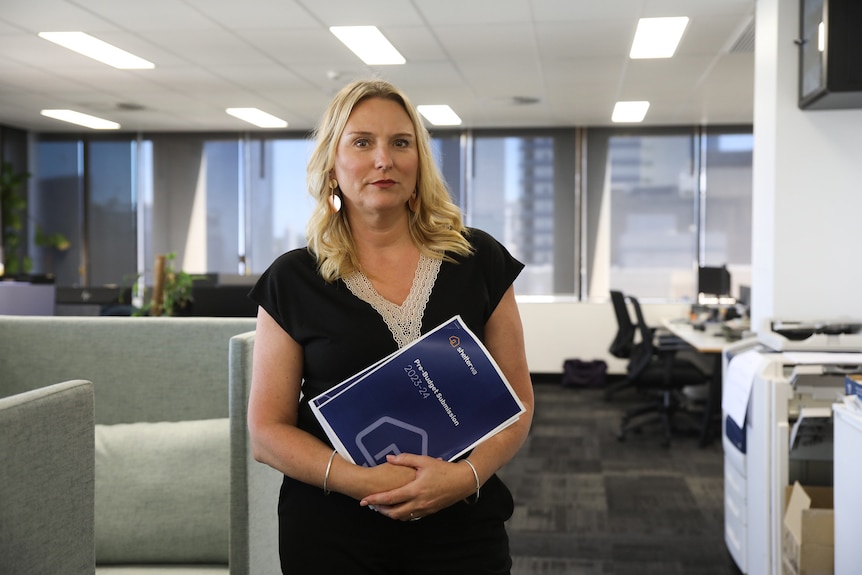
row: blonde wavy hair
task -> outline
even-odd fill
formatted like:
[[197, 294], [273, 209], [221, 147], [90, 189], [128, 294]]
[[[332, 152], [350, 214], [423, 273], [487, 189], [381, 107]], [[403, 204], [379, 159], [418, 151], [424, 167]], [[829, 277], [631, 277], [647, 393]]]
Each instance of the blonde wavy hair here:
[[409, 213], [409, 231], [420, 252], [432, 258], [454, 261], [450, 254], [464, 256], [473, 252], [467, 237], [460, 209], [452, 202], [448, 188], [435, 162], [431, 151], [430, 136], [418, 113], [405, 94], [390, 83], [379, 79], [355, 81], [342, 88], [329, 105], [314, 133], [316, 144], [307, 166], [307, 186], [315, 205], [306, 230], [308, 248], [316, 258], [320, 275], [329, 283], [359, 270], [357, 254], [344, 210], [335, 214], [331, 214], [328, 203], [330, 174], [334, 167], [337, 146], [354, 106], [369, 98], [382, 98], [396, 102], [405, 110], [413, 126], [416, 136], [418, 159], [416, 198]]

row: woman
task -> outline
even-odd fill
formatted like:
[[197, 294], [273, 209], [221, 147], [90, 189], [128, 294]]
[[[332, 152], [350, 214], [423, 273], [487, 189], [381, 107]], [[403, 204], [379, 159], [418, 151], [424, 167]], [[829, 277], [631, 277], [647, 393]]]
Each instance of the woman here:
[[[532, 416], [532, 388], [525, 356], [522, 330], [512, 284], [523, 266], [486, 233], [465, 228], [431, 155], [430, 139], [414, 107], [402, 93], [385, 81], [352, 82], [334, 97], [317, 130], [317, 146], [308, 163], [308, 185], [317, 205], [308, 227], [308, 247], [282, 254], [260, 278], [250, 295], [259, 305], [248, 420], [254, 457], [285, 474], [279, 502], [279, 545], [283, 573], [441, 573], [508, 574], [511, 563], [504, 523], [513, 511], [512, 496], [495, 473], [515, 455], [527, 436]], [[457, 314], [484, 343], [526, 408], [519, 421], [477, 446], [464, 461], [450, 462], [413, 454], [402, 453], [375, 467], [360, 467], [338, 456], [308, 406], [309, 400]]]

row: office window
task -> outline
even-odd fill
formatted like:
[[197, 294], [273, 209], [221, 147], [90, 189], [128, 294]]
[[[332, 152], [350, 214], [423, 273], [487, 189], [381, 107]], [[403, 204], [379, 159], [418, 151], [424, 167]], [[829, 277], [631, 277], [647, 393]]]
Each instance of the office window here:
[[708, 128], [704, 138], [704, 173], [703, 238], [701, 260], [703, 266], [727, 266], [731, 276], [731, 295], [738, 296], [738, 285], [750, 285], [751, 276], [752, 208], [752, 165], [753, 135], [748, 128], [715, 130]]
[[607, 298], [610, 288], [645, 299], [683, 299], [691, 297], [697, 258], [696, 248], [697, 230], [695, 215], [696, 180], [695, 133], [690, 130], [628, 133], [610, 130], [594, 130], [588, 135], [588, 275], [589, 295], [598, 299]]
[[578, 227], [574, 207], [574, 176], [575, 172], [574, 135], [570, 131], [520, 132], [475, 133], [471, 147], [472, 171], [467, 180], [468, 190], [466, 201], [462, 203], [468, 224], [487, 231], [507, 247], [512, 254], [527, 266], [514, 284], [518, 295], [570, 294], [574, 292], [574, 236]]
[[34, 273], [53, 273], [57, 285], [72, 286], [87, 285], [84, 261], [85, 254], [84, 199], [84, 142], [78, 139], [39, 142], [35, 148], [33, 187], [29, 196], [28, 210], [35, 225], [39, 225], [46, 233], [61, 233], [69, 240], [70, 246], [66, 251], [52, 253], [46, 250], [44, 254], [34, 244], [30, 244]]
[[464, 170], [462, 136], [460, 132], [434, 132], [432, 136], [432, 153], [450, 192], [450, 196], [455, 203], [463, 207], [464, 203]]
[[[750, 279], [752, 134], [750, 127], [690, 128], [437, 131], [432, 134], [432, 150], [454, 201], [462, 208], [466, 224], [489, 231], [527, 266], [515, 284], [517, 295], [560, 296], [605, 301], [611, 287], [649, 300], [682, 301], [695, 298], [697, 265], [729, 266], [733, 293]], [[177, 264], [190, 273], [259, 274], [281, 253], [305, 245], [305, 227], [312, 205], [306, 189], [306, 162], [314, 144], [302, 133], [257, 138], [238, 134], [159, 134], [132, 136], [52, 135], [37, 137], [30, 215], [47, 233], [62, 232], [72, 242], [69, 251], [44, 254], [33, 243], [33, 230], [29, 232], [35, 273], [53, 272], [61, 286], [125, 283], [142, 270], [149, 285], [155, 253], [177, 252]]]
[[[98, 138], [56, 137], [38, 140], [35, 146], [34, 179], [29, 208], [32, 221], [30, 253], [33, 257], [33, 272], [54, 274], [57, 285], [70, 286], [104, 285], [108, 284], [127, 285], [133, 281], [136, 274], [136, 202], [136, 141], [127, 137]], [[65, 250], [39, 246], [35, 238], [37, 227], [46, 235], [60, 233], [69, 240], [69, 248]]]
[[104, 285], [108, 284], [129, 285], [136, 274], [136, 207], [135, 203], [136, 173], [135, 155], [137, 146], [135, 141], [95, 141], [89, 143], [87, 157], [88, 189], [86, 206], [87, 252], [87, 284], [92, 285]]
[[306, 175], [306, 165], [314, 145], [313, 141], [298, 137], [294, 139], [276, 139], [254, 140], [249, 143], [248, 188], [247, 201], [249, 216], [246, 221], [248, 242], [246, 262], [252, 275], [262, 273], [278, 256], [290, 250], [306, 246], [305, 229], [313, 207], [313, 201], [307, 190]]
[[241, 139], [234, 135], [222, 136], [178, 135], [156, 135], [146, 140], [147, 151], [142, 156], [143, 179], [152, 188], [144, 191], [144, 233], [143, 266], [150, 273], [156, 254], [176, 253], [176, 267], [195, 274], [210, 273], [237, 274], [240, 267], [239, 243], [242, 212], [240, 205], [242, 180]]

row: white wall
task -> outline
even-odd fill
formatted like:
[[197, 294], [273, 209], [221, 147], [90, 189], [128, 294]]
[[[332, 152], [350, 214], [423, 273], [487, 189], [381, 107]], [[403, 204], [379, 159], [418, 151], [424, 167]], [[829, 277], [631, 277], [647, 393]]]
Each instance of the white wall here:
[[858, 232], [862, 211], [862, 110], [799, 110], [798, 105], [799, 50], [794, 41], [799, 35], [799, 0], [758, 0], [756, 11], [755, 83], [753, 179], [752, 325], [759, 329], [768, 318], [787, 320], [811, 320], [862, 316], [862, 299], [857, 294], [862, 278], [862, 252], [859, 248]]

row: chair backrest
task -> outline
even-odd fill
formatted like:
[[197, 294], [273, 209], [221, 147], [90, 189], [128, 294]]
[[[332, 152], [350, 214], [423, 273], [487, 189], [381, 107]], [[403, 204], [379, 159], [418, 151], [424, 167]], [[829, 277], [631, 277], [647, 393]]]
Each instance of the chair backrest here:
[[635, 312], [636, 323], [635, 328], [639, 336], [637, 343], [633, 345], [632, 351], [629, 364], [627, 368], [627, 373], [631, 376], [642, 371], [650, 364], [655, 353], [653, 338], [653, 331], [646, 322], [639, 302], [635, 296], [628, 296], [628, 299], [632, 306]]
[[0, 316], [0, 397], [73, 378], [92, 381], [95, 387], [97, 424], [196, 420], [228, 417], [229, 398], [228, 379], [228, 353], [230, 336], [255, 329], [255, 318], [135, 317], [112, 317]]
[[634, 341], [636, 331], [630, 317], [624, 294], [620, 291], [615, 290], [611, 290], [610, 295], [618, 326], [618, 330], [616, 335], [609, 348], [609, 352], [617, 358], [626, 359], [630, 357]]

